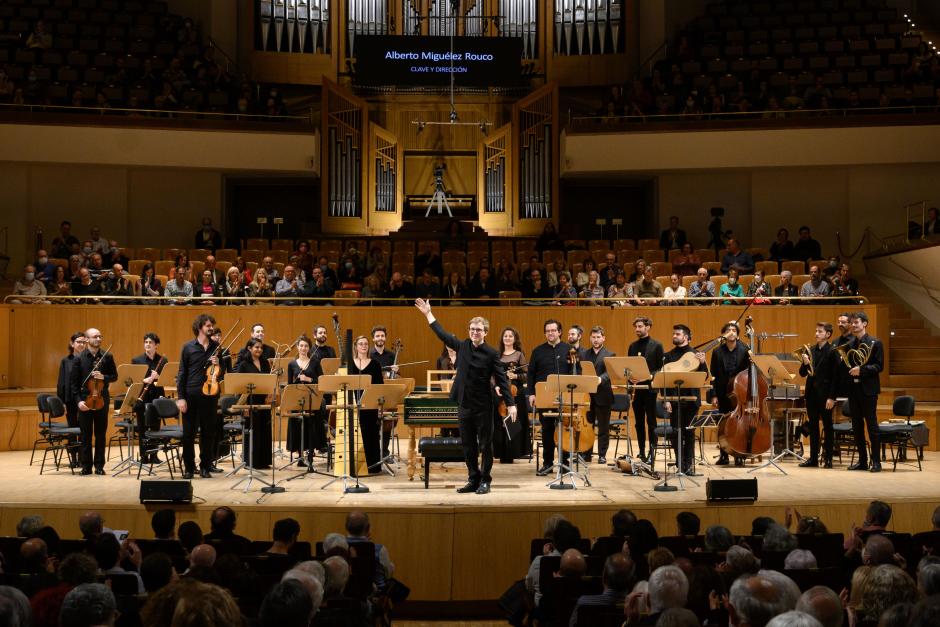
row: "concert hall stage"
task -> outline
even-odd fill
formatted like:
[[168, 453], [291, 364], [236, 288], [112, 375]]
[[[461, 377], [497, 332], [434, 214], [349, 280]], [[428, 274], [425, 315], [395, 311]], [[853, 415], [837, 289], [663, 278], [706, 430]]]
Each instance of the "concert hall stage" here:
[[[290, 516], [300, 520], [303, 539], [316, 541], [331, 531], [341, 531], [345, 512], [358, 507], [371, 513], [374, 538], [388, 545], [399, 577], [412, 588], [411, 601], [493, 600], [527, 571], [530, 538], [539, 537], [542, 522], [549, 513], [562, 512], [591, 537], [608, 534], [610, 514], [622, 507], [632, 508], [638, 516], [650, 519], [663, 536], [674, 533], [676, 512], [694, 510], [705, 524], [725, 524], [736, 533], [748, 533], [752, 518], [766, 514], [782, 520], [785, 506], [794, 506], [803, 514], [819, 515], [831, 531], [844, 532], [863, 519], [865, 503], [878, 497], [894, 506], [893, 529], [912, 532], [930, 529], [930, 514], [940, 501], [940, 453], [926, 452], [923, 473], [909, 466], [876, 474], [846, 471], [847, 457], [835, 470], [801, 469], [792, 461], [783, 462], [786, 476], [771, 468], [751, 474], [739, 468], [705, 468], [698, 487], [686, 482], [686, 490], [671, 493], [653, 492], [653, 479], [622, 475], [606, 467], [591, 466], [592, 487], [561, 491], [545, 488], [546, 479], [534, 476], [535, 465], [524, 460], [511, 465], [495, 464], [493, 490], [488, 496], [455, 494], [455, 489], [465, 481], [463, 464], [432, 465], [430, 490], [417, 478], [409, 482], [404, 465], [396, 477], [374, 477], [363, 480], [372, 490], [369, 494], [343, 495], [339, 482], [321, 491], [328, 478], [314, 474], [285, 484], [288, 492], [267, 497], [258, 505], [261, 484], [254, 484], [248, 493], [230, 489], [236, 478], [194, 479], [195, 504], [177, 507], [181, 520], [195, 519], [207, 530], [210, 509], [222, 504], [233, 506], [239, 514], [238, 532], [255, 539], [266, 539], [275, 519]], [[39, 513], [66, 538], [78, 537], [77, 516], [88, 508], [101, 510], [109, 528], [129, 529], [132, 535], [150, 538], [149, 515], [160, 506], [138, 504], [139, 483], [125, 474], [118, 477], [72, 476], [66, 469], [39, 477], [38, 463], [30, 468], [28, 451], [0, 452], [0, 478], [3, 488], [0, 504], [0, 534], [13, 534], [17, 519], [28, 513]], [[755, 504], [708, 505], [705, 500], [705, 479], [740, 478], [758, 476], [759, 498]], [[277, 472], [278, 480], [291, 476], [286, 470]]]

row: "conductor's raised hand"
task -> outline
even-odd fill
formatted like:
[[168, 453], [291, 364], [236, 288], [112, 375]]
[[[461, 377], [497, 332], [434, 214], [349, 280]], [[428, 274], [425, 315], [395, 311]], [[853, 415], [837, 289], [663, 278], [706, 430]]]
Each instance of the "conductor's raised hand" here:
[[415, 301], [415, 306], [421, 313], [425, 315], [429, 315], [431, 311], [431, 307], [430, 303], [421, 298], [417, 298]]

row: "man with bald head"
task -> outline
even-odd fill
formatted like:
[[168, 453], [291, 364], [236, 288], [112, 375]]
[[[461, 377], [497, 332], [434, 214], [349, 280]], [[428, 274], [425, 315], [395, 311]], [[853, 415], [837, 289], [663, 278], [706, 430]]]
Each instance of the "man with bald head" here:
[[863, 564], [867, 565], [876, 566], [884, 564], [889, 564], [896, 565], [894, 545], [890, 539], [884, 535], [880, 534], [871, 534], [866, 541], [861, 555]]
[[216, 561], [217, 553], [214, 547], [208, 544], [199, 544], [191, 552], [189, 557], [190, 567], [187, 573], [196, 568], [212, 568]]
[[[78, 418], [81, 431], [81, 475], [91, 475], [93, 464], [96, 475], [104, 475], [105, 454], [108, 411], [110, 400], [108, 385], [117, 379], [116, 366], [112, 354], [104, 354], [101, 348], [102, 332], [95, 328], [90, 328], [85, 332], [86, 348], [77, 357], [70, 373], [72, 396], [78, 400]], [[89, 388], [101, 387], [94, 395]], [[92, 443], [94, 439], [94, 455], [92, 458]]]
[[806, 590], [801, 596], [796, 606], [796, 610], [814, 617], [825, 627], [843, 627], [843, 608], [839, 596], [829, 587], [819, 585]]
[[578, 609], [588, 605], [592, 606], [613, 607], [623, 603], [627, 595], [635, 583], [635, 565], [632, 559], [624, 553], [615, 553], [607, 557], [604, 567], [602, 578], [604, 588], [603, 593], [595, 595], [583, 595], [579, 598], [570, 618], [569, 625], [574, 627], [578, 624]]
[[773, 617], [794, 609], [799, 598], [799, 590], [791, 580], [780, 573], [763, 570], [754, 575], [740, 577], [733, 584], [729, 595], [728, 608], [730, 624], [737, 627], [765, 627]]

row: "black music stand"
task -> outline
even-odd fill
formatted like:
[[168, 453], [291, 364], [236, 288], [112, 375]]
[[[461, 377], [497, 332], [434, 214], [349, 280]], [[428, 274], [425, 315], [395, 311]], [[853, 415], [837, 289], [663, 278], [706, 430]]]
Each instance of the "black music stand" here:
[[[360, 400], [360, 409], [376, 409], [378, 413], [378, 425], [379, 429], [378, 448], [381, 454], [383, 439], [384, 414], [386, 406], [397, 407], [402, 401], [407, 392], [407, 386], [402, 384], [386, 383], [372, 385], [365, 390]], [[369, 466], [369, 470], [376, 468], [394, 477], [396, 473], [392, 470], [390, 462], [395, 462], [395, 456], [391, 452], [391, 440], [390, 442], [390, 454], [382, 458], [377, 462]]]
[[[274, 478], [274, 466], [272, 458], [272, 478], [270, 482], [257, 475], [252, 463], [252, 459], [254, 451], [254, 433], [257, 427], [254, 417], [255, 409], [267, 406], [273, 411], [273, 403], [252, 403], [252, 395], [272, 395], [276, 389], [277, 375], [266, 373], [228, 373], [222, 383], [223, 389], [222, 393], [229, 394], [247, 395], [248, 404], [242, 405], [234, 405], [230, 410], [248, 410], [251, 424], [247, 454], [247, 462], [243, 461], [239, 466], [225, 476], [229, 477], [242, 468], [248, 468], [248, 474], [230, 487], [234, 489], [243, 482], [247, 480], [244, 492], [248, 492], [252, 482], [256, 480], [263, 484], [262, 492], [269, 493], [284, 492], [285, 488], [275, 485]], [[272, 440], [272, 455], [274, 445]]]
[[[335, 437], [346, 436], [347, 456], [347, 462], [341, 474], [335, 474], [333, 478], [320, 488], [324, 489], [340, 479], [343, 483], [345, 493], [367, 493], [371, 490], [365, 485], [360, 483], [357, 471], [355, 478], [349, 474], [346, 470], [356, 471], [356, 441], [357, 423], [361, 408], [359, 402], [362, 396], [355, 395], [355, 403], [350, 405], [348, 401], [348, 393], [367, 389], [371, 384], [371, 376], [359, 374], [353, 375], [334, 375], [321, 375], [318, 380], [318, 387], [321, 392], [331, 392], [336, 393], [337, 407], [345, 410], [347, 418], [346, 433], [340, 433], [338, 428]], [[349, 485], [350, 479], [355, 479], [355, 485]], [[354, 411], [349, 413], [352, 406]]]
[[[322, 398], [317, 384], [300, 383], [286, 386], [282, 391], [279, 409], [282, 419], [286, 414], [289, 419], [300, 419], [300, 455], [302, 460], [306, 441], [304, 424], [306, 416], [314, 416]], [[304, 471], [297, 473], [285, 480], [288, 482], [311, 474], [329, 474], [315, 469], [312, 459]]]
[[[774, 390], [782, 384], [789, 383], [794, 377], [779, 360], [775, 355], [770, 354], [766, 355], [753, 355], [752, 360], [762, 376], [768, 380], [768, 391], [770, 398], [774, 399]], [[792, 436], [790, 418], [787, 414], [784, 420], [785, 426], [785, 443], [782, 451], [763, 464], [747, 471], [751, 473], [772, 466], [785, 475], [789, 474], [776, 463], [789, 455], [794, 457], [803, 462], [804, 458], [790, 449]], [[771, 438], [771, 450], [773, 450], [773, 438]], [[771, 435], [773, 422], [771, 417]]]
[[[122, 418], [130, 424], [127, 456], [120, 462], [112, 468], [112, 476], [115, 477], [126, 471], [132, 472], [134, 468], [143, 468], [144, 464], [134, 457], [134, 443], [138, 436], [137, 429], [142, 425], [138, 425], [134, 407], [143, 387], [143, 383], [138, 382], [130, 385], [125, 392], [125, 396], [120, 408], [111, 415], [115, 418]], [[154, 475], [153, 470], [148, 467], [148, 475]]]
[[[580, 472], [580, 456], [575, 447], [574, 435], [575, 431], [574, 426], [575, 407], [574, 398], [575, 392], [590, 394], [596, 393], [599, 382], [597, 376], [583, 375], [558, 375], [549, 375], [546, 381], [548, 392], [556, 397], [558, 402], [558, 413], [556, 430], [557, 450], [557, 461], [552, 465], [556, 472], [555, 478], [546, 485], [551, 489], [576, 489], [574, 478], [581, 479], [585, 486], [590, 486], [586, 464], [584, 473]], [[569, 462], [570, 466], [566, 466], [562, 461], [563, 416], [564, 404], [563, 395], [566, 391], [569, 396]], [[564, 480], [569, 477], [573, 480], [570, 484]]]
[[[700, 400], [696, 397], [690, 396], [682, 396], [681, 389], [699, 389], [704, 387], [709, 374], [701, 371], [683, 372], [676, 372], [658, 371], [654, 377], [651, 387], [662, 390], [662, 401], [675, 403], [676, 425], [673, 431], [677, 441], [676, 477], [679, 483], [678, 487], [669, 484], [668, 463], [664, 454], [664, 480], [654, 486], [654, 491], [672, 492], [680, 489], [685, 490], [682, 478], [684, 477], [698, 487], [696, 482], [683, 472], [682, 465], [683, 428], [681, 414], [681, 402], [692, 400]], [[674, 391], [674, 396], [666, 396], [667, 390]]]
[[[650, 381], [652, 377], [645, 358], [640, 356], [621, 356], [619, 357], [605, 357], [604, 361], [607, 372], [610, 378], [612, 388], [625, 388], [628, 399], [627, 405], [628, 409], [632, 404], [633, 390], [648, 390], [650, 386], [646, 384], [636, 384], [632, 381]], [[633, 449], [628, 436], [628, 449], [630, 453], [622, 455], [621, 459], [631, 458], [631, 463], [640, 470], [644, 470], [650, 474], [654, 474], [653, 468], [642, 459], [632, 458]], [[629, 426], [627, 430], [629, 437]]]

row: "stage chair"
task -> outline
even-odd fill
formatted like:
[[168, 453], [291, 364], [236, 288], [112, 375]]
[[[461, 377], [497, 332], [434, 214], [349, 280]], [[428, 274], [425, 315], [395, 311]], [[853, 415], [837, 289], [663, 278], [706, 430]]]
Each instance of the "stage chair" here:
[[662, 450], [667, 460], [673, 457], [673, 452], [671, 440], [674, 434], [674, 430], [665, 412], [662, 401], [657, 400], [656, 405], [656, 412], [657, 424], [653, 431], [657, 439], [656, 445], [652, 447], [653, 455], [653, 462], [652, 467], [656, 471], [656, 452]]
[[[833, 435], [834, 439], [833, 448], [833, 453], [838, 456], [840, 463], [842, 462], [842, 454], [843, 450], [851, 453], [850, 464], [854, 462], [856, 452], [854, 434], [852, 427], [850, 408], [848, 400], [844, 400], [839, 403], [837, 398], [836, 406], [833, 412]], [[840, 416], [844, 417], [842, 421], [836, 422]]]
[[[167, 467], [170, 473], [171, 481], [174, 477], [174, 456], [182, 469], [182, 463], [180, 452], [183, 430], [181, 425], [168, 426], [164, 422], [171, 418], [179, 418], [179, 410], [174, 399], [158, 398], [145, 406], [145, 424], [161, 423], [161, 428], [147, 430], [144, 439], [144, 445], [149, 447], [145, 450], [139, 451], [142, 459], [146, 453], [163, 453]], [[144, 463], [138, 466], [137, 477], [139, 481]], [[149, 469], [152, 473], [154, 465], [149, 463]]]
[[229, 452], [223, 457], [230, 459], [232, 464], [233, 470], [236, 466], [236, 450], [239, 444], [245, 443], [245, 421], [243, 421], [240, 413], [232, 413], [230, 407], [236, 403], [238, 399], [238, 395], [225, 395], [220, 398], [219, 403], [219, 411], [224, 416], [223, 429], [223, 441], [219, 443], [220, 448], [223, 444], [228, 444]]
[[188, 253], [189, 258], [191, 262], [197, 261], [201, 262], [205, 262], [206, 258], [212, 253], [208, 249], [190, 249]]
[[[65, 423], [50, 421], [48, 440], [49, 444], [44, 451], [43, 459], [41, 464], [40, 475], [43, 474], [47, 456], [52, 451], [57, 472], [59, 470], [62, 459], [62, 452], [66, 453], [67, 461], [69, 452], [76, 454], [80, 451], [81, 443], [81, 429], [77, 427], [70, 427]], [[61, 418], [67, 413], [63, 401], [56, 396], [50, 395], [46, 400], [46, 405], [50, 418]], [[74, 468], [69, 460], [69, 468], [74, 476]]]
[[64, 426], [64, 424], [59, 422], [51, 422], [47, 420], [48, 409], [47, 402], [48, 398], [54, 395], [46, 393], [39, 393], [36, 397], [38, 410], [40, 414], [39, 429], [39, 435], [34, 442], [29, 466], [33, 464], [35, 454], [38, 444], [43, 442], [50, 443], [48, 436], [52, 426]]
[[[615, 440], [615, 448], [613, 458], [616, 459], [618, 455], [620, 441], [626, 436], [626, 455], [633, 456], [632, 440], [629, 433], [629, 422], [630, 400], [629, 395], [615, 393], [613, 397], [613, 403], [611, 407], [611, 414], [616, 413], [617, 418], [610, 420], [610, 437]], [[622, 418], [624, 414], [628, 415], [627, 419]]]
[[912, 448], [914, 453], [918, 470], [922, 471], [923, 448], [928, 444], [929, 432], [923, 424], [912, 425], [911, 420], [915, 411], [915, 400], [913, 396], [905, 395], [895, 398], [892, 410], [894, 415], [905, 418], [905, 423], [879, 423], [879, 433], [882, 449], [881, 454], [884, 459], [885, 447], [889, 447], [891, 452], [893, 471], [896, 472], [898, 463], [914, 466], [914, 462], [906, 462], [908, 447]]

